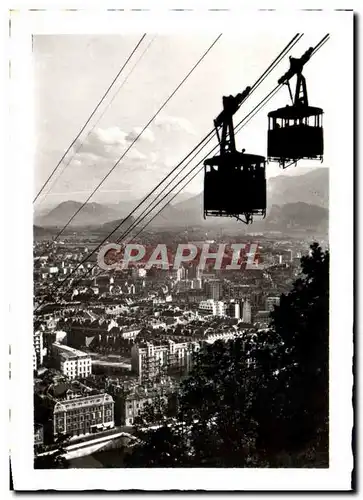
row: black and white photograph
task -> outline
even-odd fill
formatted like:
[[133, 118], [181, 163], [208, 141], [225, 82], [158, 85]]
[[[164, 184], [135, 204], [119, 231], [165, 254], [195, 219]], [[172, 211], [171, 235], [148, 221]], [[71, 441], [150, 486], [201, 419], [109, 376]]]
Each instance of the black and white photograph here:
[[353, 66], [354, 10], [140, 10], [105, 10], [10, 11], [10, 111], [7, 209], [13, 256], [7, 267], [6, 297], [10, 310], [10, 465], [14, 490], [71, 490], [348, 491], [352, 489], [353, 459]]

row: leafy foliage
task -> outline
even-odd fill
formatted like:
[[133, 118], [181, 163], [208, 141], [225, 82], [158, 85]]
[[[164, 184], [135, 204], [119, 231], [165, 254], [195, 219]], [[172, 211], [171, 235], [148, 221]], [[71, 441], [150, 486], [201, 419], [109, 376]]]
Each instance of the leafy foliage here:
[[54, 443], [58, 446], [56, 450], [45, 455], [36, 456], [34, 460], [34, 469], [64, 469], [68, 468], [68, 463], [64, 456], [67, 451], [65, 449], [69, 442], [69, 437], [64, 435], [59, 434], [56, 439]]
[[[280, 304], [271, 315], [271, 325], [268, 331], [255, 333], [227, 342], [218, 341], [202, 349], [199, 353], [190, 374], [181, 385], [176, 418], [172, 418], [160, 407], [148, 407], [141, 419], [144, 426], [137, 429], [141, 444], [137, 445], [126, 461], [126, 466], [145, 467], [287, 467], [327, 466], [328, 453], [329, 305], [329, 252], [324, 252], [316, 243], [311, 246], [311, 253], [301, 259], [302, 274], [295, 282], [290, 293], [281, 296]], [[157, 422], [159, 426], [148, 431], [144, 427]]]

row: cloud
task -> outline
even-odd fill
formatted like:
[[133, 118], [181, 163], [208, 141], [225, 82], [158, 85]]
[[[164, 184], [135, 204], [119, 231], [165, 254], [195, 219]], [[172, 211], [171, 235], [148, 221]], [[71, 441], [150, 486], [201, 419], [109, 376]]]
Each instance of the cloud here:
[[167, 115], [165, 116], [157, 116], [155, 120], [155, 126], [162, 129], [166, 132], [182, 132], [190, 134], [195, 136], [195, 131], [190, 121], [185, 118], [181, 117]]
[[128, 152], [126, 158], [136, 160], [144, 160], [148, 159], [148, 156], [142, 153], [138, 150], [135, 148], [131, 148]]
[[82, 140], [78, 140], [75, 144], [73, 149], [77, 156], [87, 153], [100, 157], [108, 158], [116, 154], [119, 154], [126, 145], [126, 141], [125, 139], [126, 135], [122, 130], [117, 127], [112, 127], [107, 129], [97, 128], [93, 130]]
[[[106, 129], [98, 128], [94, 129], [85, 139], [77, 141], [73, 148], [74, 157], [73, 162], [73, 166], [81, 166], [95, 164], [103, 164], [104, 162], [117, 161], [127, 149], [130, 145], [128, 137], [131, 134], [127, 134], [117, 127], [104, 128]], [[125, 155], [125, 160], [140, 161], [144, 161], [148, 158], [144, 153], [140, 152], [134, 145]]]
[[94, 131], [95, 135], [103, 144], [108, 145], [124, 145], [126, 141], [127, 134], [123, 132], [120, 128], [116, 127], [109, 127], [111, 128], [103, 129], [99, 128]]
[[126, 135], [126, 141], [131, 142], [133, 141], [141, 134], [139, 138], [138, 137], [138, 141], [144, 141], [152, 143], [155, 139], [153, 132], [148, 128], [146, 129], [142, 132], [142, 127], [134, 127], [134, 128], [130, 133]]

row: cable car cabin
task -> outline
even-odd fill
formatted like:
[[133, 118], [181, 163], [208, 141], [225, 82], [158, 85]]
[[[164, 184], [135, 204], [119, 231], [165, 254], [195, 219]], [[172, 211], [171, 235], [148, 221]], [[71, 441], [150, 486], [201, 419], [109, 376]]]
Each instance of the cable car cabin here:
[[266, 213], [266, 188], [265, 165], [265, 157], [256, 155], [242, 153], [235, 151], [211, 158], [204, 162], [205, 169], [204, 188], [204, 217], [208, 216], [225, 217], [234, 217], [247, 223], [252, 222], [253, 215], [259, 215], [265, 217]]
[[295, 162], [301, 159], [323, 159], [323, 125], [322, 127], [323, 109], [309, 106], [297, 106], [293, 105], [273, 111], [268, 114], [268, 144], [267, 153], [269, 161], [277, 161], [284, 167], [287, 162]]

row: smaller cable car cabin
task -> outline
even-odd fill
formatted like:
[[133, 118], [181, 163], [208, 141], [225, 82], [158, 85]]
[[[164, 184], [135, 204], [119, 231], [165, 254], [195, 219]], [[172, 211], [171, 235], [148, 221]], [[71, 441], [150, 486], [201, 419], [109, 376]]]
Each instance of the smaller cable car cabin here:
[[[251, 154], [245, 154], [244, 150], [240, 152], [236, 151], [233, 122], [233, 114], [238, 108], [235, 100], [244, 94], [239, 94], [235, 97], [231, 96], [223, 98], [223, 111], [214, 122], [220, 147], [220, 154], [208, 159], [204, 163], [205, 174], [204, 179], [204, 217], [231, 217], [246, 223], [252, 223], [254, 214], [265, 217], [266, 213], [266, 196], [265, 157]], [[218, 127], [222, 127], [222, 136], [219, 135]]]
[[[267, 155], [269, 161], [276, 161], [284, 168], [290, 164], [302, 159], [313, 159], [322, 161], [324, 149], [323, 134], [323, 111], [321, 108], [309, 106], [306, 84], [306, 80], [302, 74], [302, 70], [303, 66], [309, 59], [313, 50], [311, 47], [300, 59], [294, 59], [290, 57], [290, 70], [277, 82], [287, 84], [292, 102], [292, 105], [273, 111], [268, 114], [268, 138]], [[289, 81], [296, 73], [297, 77], [295, 96], [293, 97]]]

